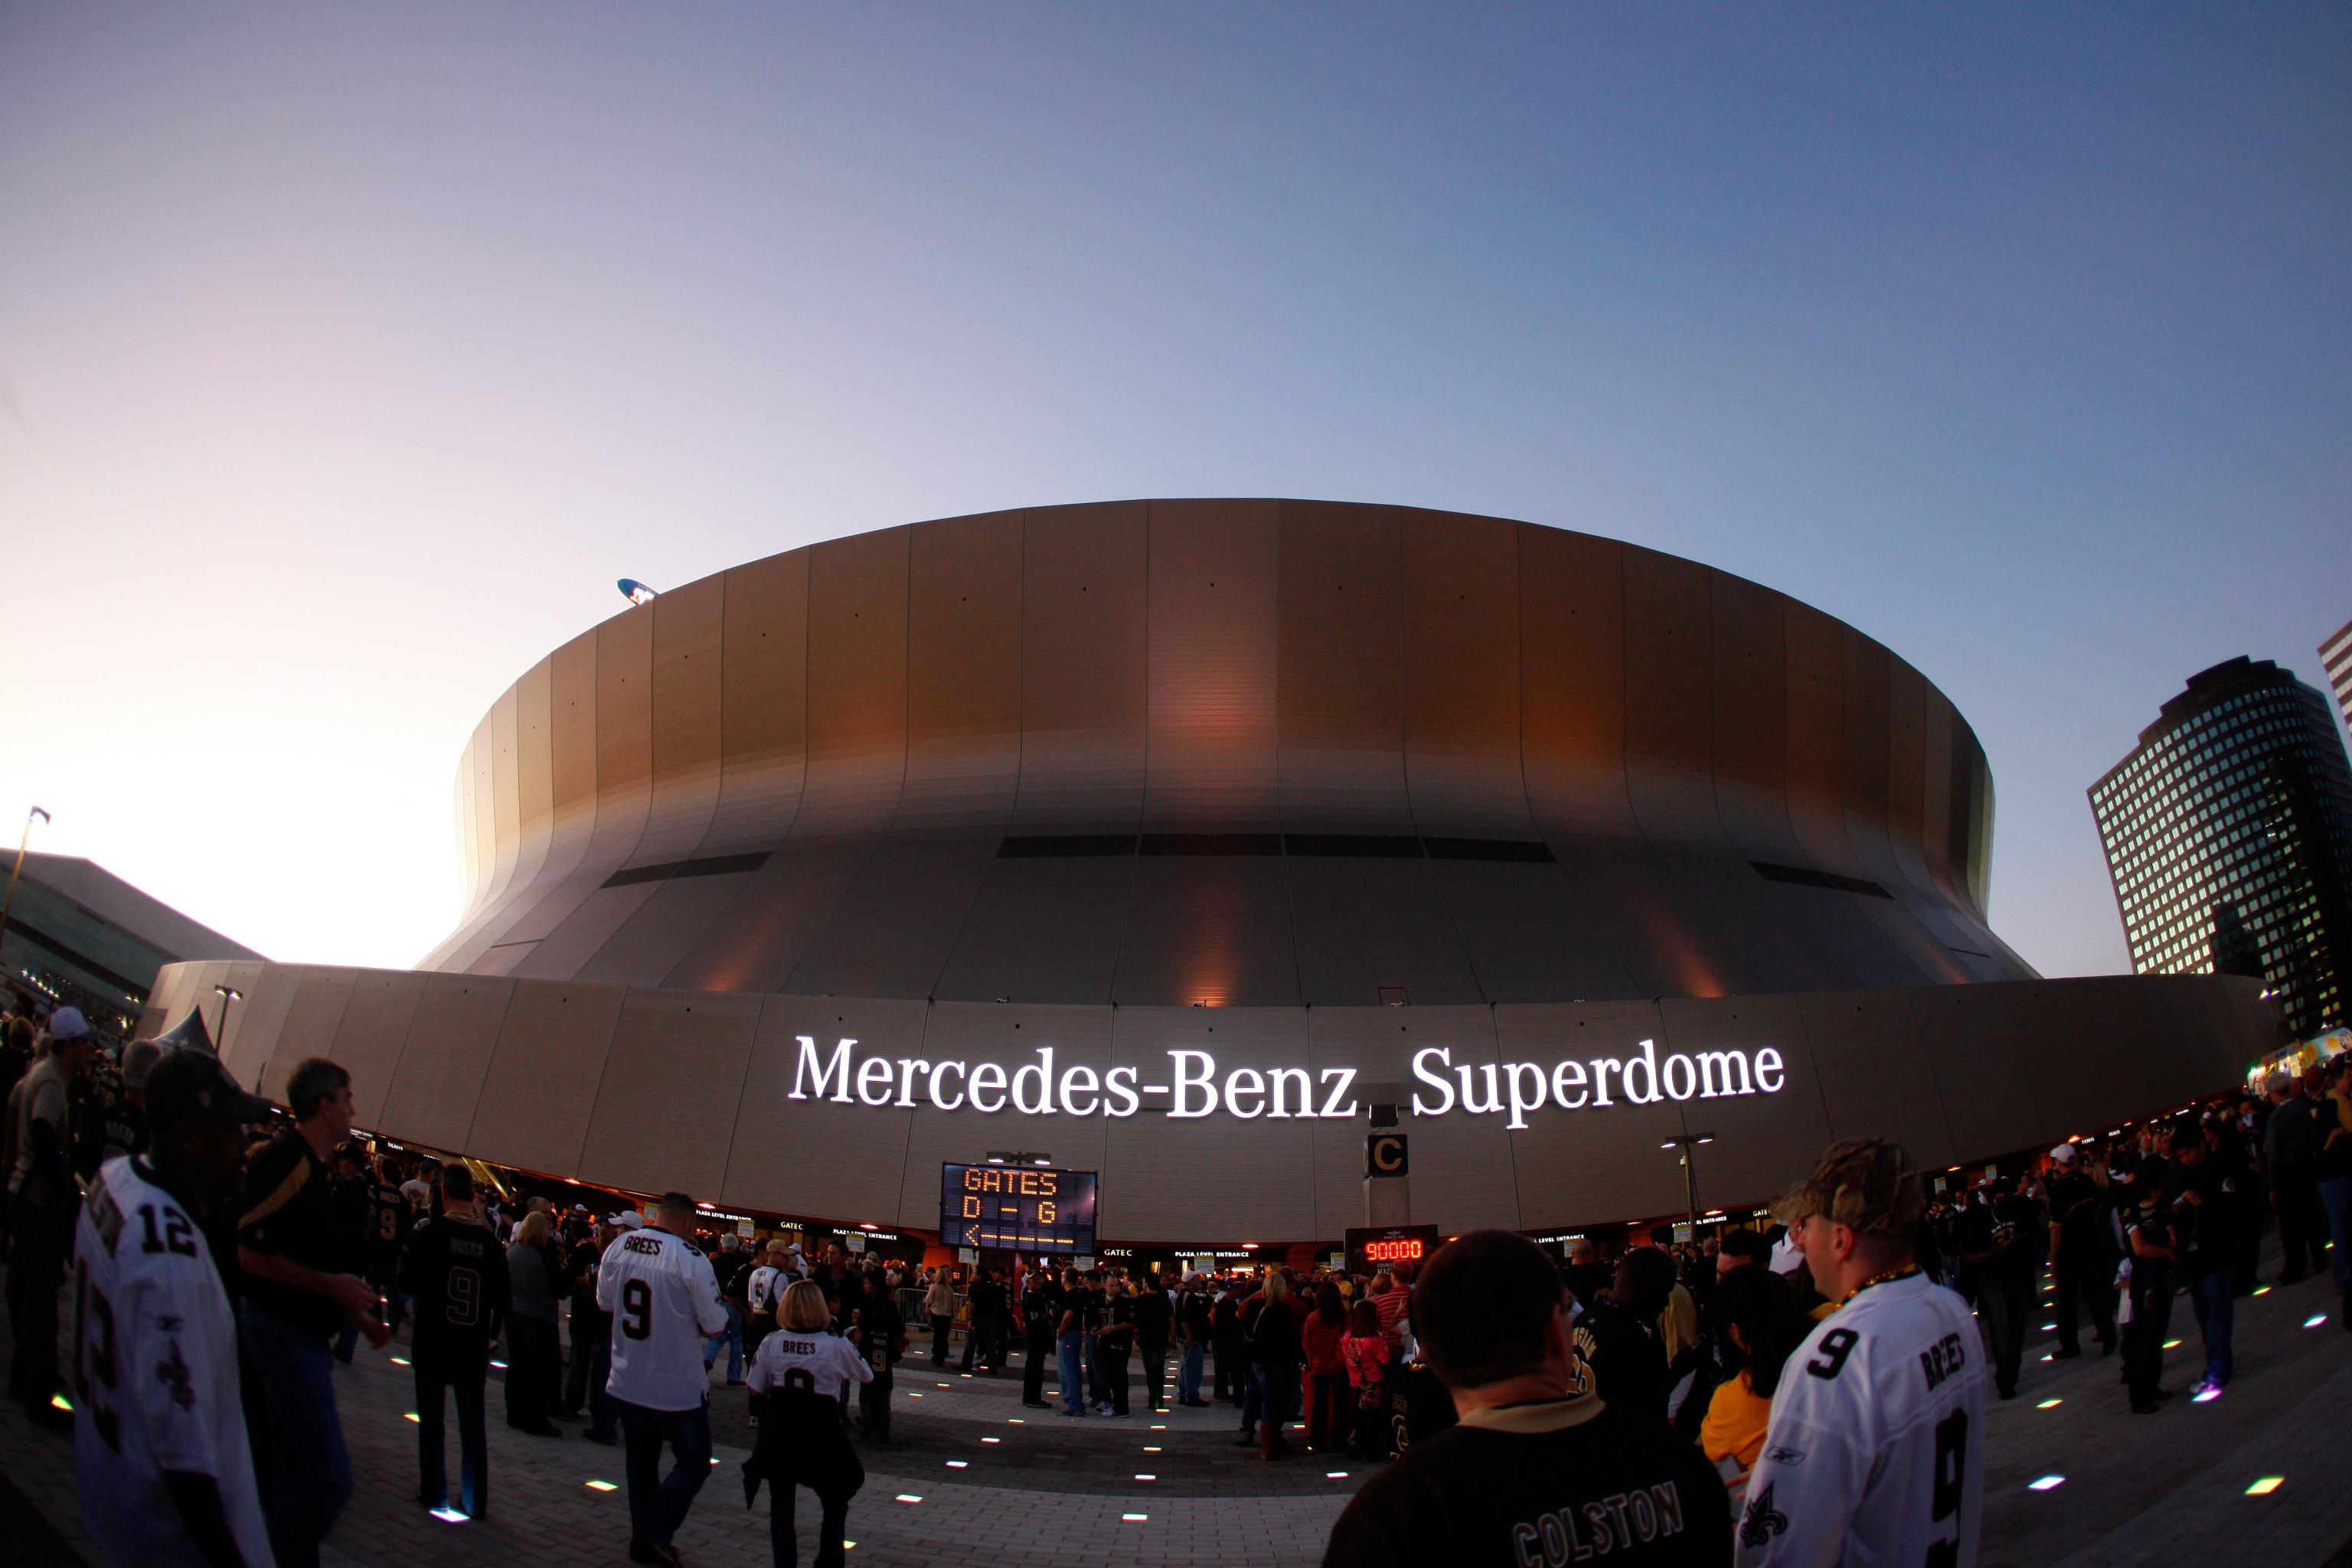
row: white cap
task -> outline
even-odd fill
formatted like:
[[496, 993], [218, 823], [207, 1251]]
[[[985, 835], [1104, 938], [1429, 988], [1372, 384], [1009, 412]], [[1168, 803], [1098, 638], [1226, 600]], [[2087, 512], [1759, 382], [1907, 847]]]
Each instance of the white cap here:
[[83, 1015], [79, 1009], [71, 1006], [62, 1006], [51, 1013], [47, 1027], [47, 1032], [52, 1040], [63, 1041], [86, 1037], [89, 1032]]
[[2050, 1152], [2051, 1158], [2055, 1162], [2064, 1164], [2073, 1164], [2079, 1159], [2079, 1152], [2073, 1143], [2064, 1143], [2053, 1147]]
[[606, 1223], [616, 1229], [634, 1230], [642, 1228], [645, 1223], [640, 1214], [633, 1210], [624, 1210], [609, 1217]]

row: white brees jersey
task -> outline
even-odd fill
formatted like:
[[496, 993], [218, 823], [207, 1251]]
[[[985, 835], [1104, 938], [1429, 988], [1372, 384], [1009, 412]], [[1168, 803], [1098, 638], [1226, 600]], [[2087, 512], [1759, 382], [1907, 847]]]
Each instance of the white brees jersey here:
[[857, 1348], [841, 1337], [822, 1331], [813, 1333], [780, 1329], [763, 1339], [746, 1376], [751, 1393], [763, 1394], [778, 1389], [799, 1388], [832, 1399], [851, 1382], [870, 1383], [876, 1374]]
[[1978, 1558], [1989, 1373], [1977, 1324], [1962, 1298], [1916, 1273], [1867, 1287], [1815, 1328], [1786, 1364], [1775, 1392], [1763, 1451], [1751, 1475], [1738, 1533], [1737, 1562], [1744, 1568], [1965, 1568]]
[[754, 1317], [763, 1317], [772, 1311], [776, 1297], [781, 1294], [778, 1286], [783, 1276], [781, 1269], [764, 1264], [753, 1268], [749, 1276], [746, 1291], [748, 1304]]
[[259, 1500], [241, 1402], [235, 1320], [205, 1239], [180, 1205], [129, 1156], [106, 1161], [87, 1195], [78, 1226], [74, 1278], [73, 1390], [76, 1463], [83, 1523], [110, 1558], [119, 1563], [203, 1565], [206, 1559], [187, 1534], [163, 1480], [165, 1471], [206, 1475], [215, 1480], [226, 1521], [248, 1566], [265, 1568], [273, 1562]]
[[699, 1408], [708, 1398], [709, 1373], [702, 1359], [702, 1339], [724, 1331], [728, 1321], [709, 1260], [693, 1244], [668, 1233], [649, 1227], [627, 1232], [610, 1244], [601, 1260], [596, 1286], [597, 1305], [613, 1315], [607, 1392], [614, 1397], [649, 1409], [673, 1411]]

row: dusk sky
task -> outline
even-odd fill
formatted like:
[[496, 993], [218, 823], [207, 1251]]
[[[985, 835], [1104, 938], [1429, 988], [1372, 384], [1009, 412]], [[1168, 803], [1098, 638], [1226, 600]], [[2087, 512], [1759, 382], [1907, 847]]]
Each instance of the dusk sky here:
[[1586, 530], [1703, 561], [1800, 597], [1880, 638], [1948, 694], [1985, 742], [1998, 788], [1992, 924], [2046, 974], [2121, 971], [2126, 953], [2084, 793], [2193, 670], [2242, 652], [2325, 685], [2315, 645], [2352, 616], [2352, 7], [1415, 7], [133, 6], [16, 0], [0, 10], [1, 833], [47, 806], [35, 847], [87, 857], [274, 959], [408, 966], [457, 920], [453, 773], [477, 718], [536, 658], [619, 607], [618, 575], [667, 587], [812, 540], [1020, 504], [1171, 495], [1268, 495], [1411, 503]]

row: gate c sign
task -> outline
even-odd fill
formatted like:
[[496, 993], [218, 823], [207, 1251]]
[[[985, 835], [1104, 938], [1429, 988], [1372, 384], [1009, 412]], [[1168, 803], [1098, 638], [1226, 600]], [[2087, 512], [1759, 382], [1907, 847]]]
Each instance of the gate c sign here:
[[1369, 1134], [1366, 1141], [1365, 1162], [1367, 1178], [1403, 1177], [1409, 1174], [1408, 1145], [1406, 1136], [1401, 1132], [1382, 1131]]

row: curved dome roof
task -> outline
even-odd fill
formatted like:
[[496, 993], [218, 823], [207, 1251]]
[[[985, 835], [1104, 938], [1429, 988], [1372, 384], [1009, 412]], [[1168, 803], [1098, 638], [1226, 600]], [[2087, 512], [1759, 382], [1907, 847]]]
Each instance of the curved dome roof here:
[[707, 990], [1059, 1003], [1259, 1005], [1559, 1001], [1895, 986], [2031, 977], [1983, 922], [1991, 783], [1976, 737], [1938, 690], [1879, 643], [1794, 599], [1704, 565], [1602, 538], [1506, 520], [1391, 507], [1266, 500], [1190, 500], [1038, 508], [924, 522], [807, 546], [703, 579], [619, 613], [532, 667], [482, 720], [458, 773], [469, 907], [428, 968]]

